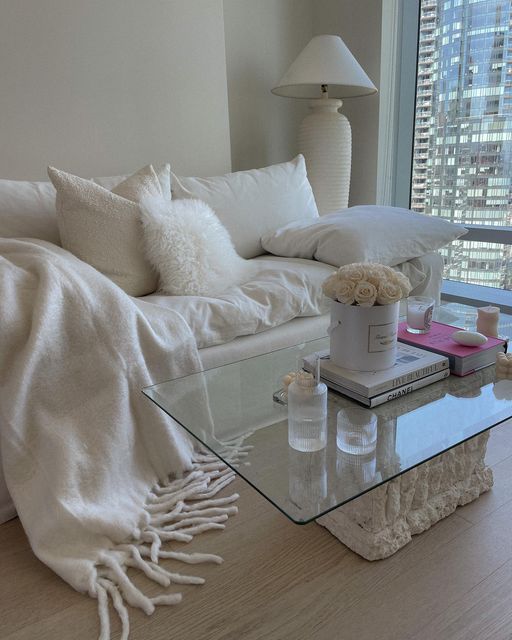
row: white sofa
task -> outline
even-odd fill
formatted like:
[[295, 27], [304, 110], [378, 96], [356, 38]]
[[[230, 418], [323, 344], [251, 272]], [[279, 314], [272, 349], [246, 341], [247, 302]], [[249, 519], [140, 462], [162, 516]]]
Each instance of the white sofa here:
[[[261, 248], [260, 254], [250, 258], [254, 267], [254, 274], [248, 282], [214, 298], [194, 296], [171, 296], [154, 293], [134, 300], [150, 303], [157, 308], [169, 306], [178, 311], [188, 323], [196, 338], [203, 366], [209, 368], [291, 345], [325, 336], [329, 318], [329, 302], [321, 293], [321, 283], [337, 267], [314, 260], [267, 255]], [[55, 216], [54, 189], [50, 183], [34, 183], [0, 180], [0, 234], [4, 237], [31, 237], [58, 244], [59, 239]], [[396, 267], [407, 274], [413, 271], [420, 282], [412, 293], [429, 295], [439, 299], [443, 262], [438, 253], [429, 253], [404, 262]], [[0, 523], [16, 515], [0, 467]], [[245, 220], [239, 217], [231, 229], [229, 219], [222, 220], [232, 235], [239, 235], [241, 225], [251, 229], [255, 237], [249, 238], [253, 245], [260, 246], [261, 231], [253, 224], [255, 220]], [[122, 177], [101, 180], [107, 188], [118, 183]]]

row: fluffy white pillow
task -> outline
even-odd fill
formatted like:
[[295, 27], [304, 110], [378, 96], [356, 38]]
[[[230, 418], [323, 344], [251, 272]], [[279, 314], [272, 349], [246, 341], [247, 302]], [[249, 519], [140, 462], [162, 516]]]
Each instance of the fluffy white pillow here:
[[245, 258], [252, 258], [264, 253], [261, 244], [261, 236], [294, 220], [311, 221], [318, 218], [318, 212], [312, 189], [307, 177], [305, 162], [303, 155], [298, 155], [294, 160], [260, 169], [236, 172], [216, 177], [201, 178], [172, 176], [172, 192], [174, 198], [196, 198], [204, 201], [215, 211], [219, 219], [228, 231], [239, 255]]
[[336, 266], [341, 266], [356, 262], [375, 262], [390, 266], [394, 266], [436, 250], [468, 232], [463, 226], [451, 223], [438, 217], [419, 214], [403, 208], [369, 205], [353, 207], [322, 216], [312, 223], [302, 222], [291, 223], [276, 231], [265, 235], [262, 239], [262, 245], [268, 252], [279, 256], [315, 259]]
[[[0, 179], [0, 237], [26, 237], [42, 239], [60, 245], [60, 237], [57, 222], [55, 206], [56, 193], [53, 184], [47, 181], [29, 181]], [[164, 164], [154, 168], [164, 194], [170, 199], [170, 164]], [[92, 178], [92, 181], [110, 190], [123, 181], [128, 176], [112, 176], [106, 177]]]
[[111, 192], [91, 181], [49, 167], [48, 173], [57, 191], [56, 207], [58, 224], [63, 247], [104, 274], [131, 296], [147, 295], [155, 290], [157, 281], [156, 275], [144, 257], [142, 247], [142, 230], [138, 202], [142, 197], [153, 196], [164, 198], [161, 185], [152, 166], [148, 165], [125, 180]]
[[198, 199], [180, 199], [167, 202], [160, 198], [144, 198], [140, 204], [144, 235], [144, 247], [147, 258], [159, 275], [159, 290], [172, 295], [188, 295], [213, 296], [250, 278], [253, 270], [249, 263], [237, 254], [228, 232], [208, 205]]

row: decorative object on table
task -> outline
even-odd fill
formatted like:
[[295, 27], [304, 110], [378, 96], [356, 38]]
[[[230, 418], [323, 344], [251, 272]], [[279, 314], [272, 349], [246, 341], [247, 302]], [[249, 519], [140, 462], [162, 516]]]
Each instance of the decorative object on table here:
[[368, 407], [374, 407], [407, 394], [413, 391], [443, 379], [449, 375], [449, 363], [446, 357], [408, 345], [397, 343], [397, 355], [394, 366], [387, 370], [368, 372], [355, 371], [339, 367], [330, 360], [328, 350], [319, 352], [304, 358], [303, 365], [304, 369], [311, 371], [315, 370], [318, 358], [320, 362], [320, 378], [330, 388], [357, 401]]
[[396, 358], [397, 332], [399, 308], [399, 301], [408, 295], [411, 289], [410, 281], [402, 274], [385, 265], [369, 263], [354, 263], [340, 268], [325, 280], [322, 287], [325, 294], [332, 299], [331, 312], [331, 323], [328, 331], [330, 338], [330, 358], [333, 363], [343, 368], [361, 371], [371, 371], [388, 369], [394, 365]]
[[407, 332], [406, 322], [400, 323], [398, 330], [398, 341], [436, 353], [447, 356], [449, 360], [451, 372], [456, 375], [463, 376], [495, 363], [497, 353], [506, 351], [506, 341], [498, 338], [489, 337], [486, 343], [479, 346], [465, 346], [454, 342], [452, 335], [460, 329], [458, 327], [433, 321], [431, 331], [426, 334], [412, 334]]
[[488, 340], [486, 336], [480, 333], [471, 331], [460, 330], [455, 332], [451, 336], [452, 340], [453, 340], [459, 344], [472, 347], [484, 345]]
[[291, 383], [295, 380], [297, 375], [297, 371], [291, 371], [283, 376], [282, 381], [283, 386], [279, 389], [273, 393], [273, 400], [279, 404], [284, 405], [288, 405], [288, 388]]
[[355, 407], [349, 407], [338, 410], [337, 417], [337, 447], [342, 451], [349, 454], [358, 455], [366, 455], [375, 450], [377, 439], [377, 418], [376, 414], [366, 409]]
[[431, 328], [435, 301], [433, 298], [424, 296], [411, 296], [407, 298], [407, 332], [415, 334], [424, 334], [429, 332]]
[[499, 352], [496, 357], [496, 375], [497, 379], [505, 379], [512, 380], [512, 353], [507, 353]]
[[319, 35], [312, 39], [291, 65], [272, 92], [278, 96], [309, 99], [312, 112], [302, 122], [299, 133], [299, 151], [305, 155], [309, 181], [311, 183], [320, 214], [348, 207], [351, 167], [351, 129], [348, 119], [339, 112], [343, 102], [338, 98], [352, 98], [376, 93], [377, 89], [339, 36], [333, 35]]
[[498, 307], [492, 306], [486, 306], [477, 309], [477, 322], [476, 327], [477, 331], [487, 336], [494, 337], [498, 337], [498, 329], [500, 310]]
[[297, 374], [294, 380], [289, 384], [287, 396], [288, 404], [288, 440], [291, 447], [299, 451], [310, 452], [321, 450], [326, 446], [327, 440], [327, 386], [311, 373], [301, 370]]

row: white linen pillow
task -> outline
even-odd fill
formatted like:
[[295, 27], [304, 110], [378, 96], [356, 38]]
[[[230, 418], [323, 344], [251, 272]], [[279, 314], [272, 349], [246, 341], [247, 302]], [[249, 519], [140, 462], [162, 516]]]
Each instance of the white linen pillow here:
[[216, 177], [199, 178], [195, 177], [178, 177], [172, 173], [172, 191], [174, 199], [195, 198], [206, 202], [215, 212], [221, 222], [228, 231], [238, 254], [244, 258], [252, 258], [264, 253], [260, 240], [262, 235], [295, 220], [304, 220], [311, 221], [319, 217], [312, 189], [307, 177], [305, 162], [303, 155], [299, 155], [290, 162], [273, 165], [265, 168], [232, 173]]
[[[60, 245], [60, 237], [57, 222], [55, 206], [56, 193], [53, 184], [48, 181], [29, 181], [0, 179], [0, 237], [30, 237], [44, 240]], [[170, 199], [170, 164], [162, 164], [155, 168], [164, 195]], [[92, 181], [110, 190], [123, 181], [128, 176], [112, 176], [106, 177], [92, 178]]]
[[375, 262], [390, 266], [394, 266], [436, 250], [465, 234], [467, 230], [461, 225], [451, 223], [438, 217], [419, 214], [403, 208], [372, 205], [360, 205], [325, 215], [311, 223], [297, 221], [287, 225], [274, 232], [265, 234], [262, 239], [263, 248], [275, 255], [287, 257], [313, 258], [338, 267], [356, 262]]
[[157, 279], [156, 274], [144, 257], [142, 247], [142, 230], [138, 200], [148, 196], [164, 197], [160, 183], [152, 166], [148, 165], [125, 180], [111, 191], [88, 180], [48, 167], [48, 174], [57, 191], [56, 210], [62, 246], [98, 270], [132, 296], [147, 295], [155, 290]]
[[228, 232], [208, 205], [197, 199], [174, 199], [170, 202], [159, 198], [144, 198], [140, 203], [145, 253], [147, 258], [159, 275], [158, 290], [173, 295], [192, 295], [212, 297], [221, 292], [250, 278], [252, 271], [251, 265], [237, 254]]
[[55, 208], [55, 190], [51, 182], [22, 181], [1, 179], [0, 184], [0, 237], [15, 238], [30, 237], [44, 240], [60, 245], [60, 238], [57, 224]]

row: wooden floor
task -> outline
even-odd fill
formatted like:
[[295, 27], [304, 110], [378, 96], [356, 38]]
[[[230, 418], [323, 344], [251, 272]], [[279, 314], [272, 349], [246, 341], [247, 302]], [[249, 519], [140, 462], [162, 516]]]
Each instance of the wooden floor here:
[[[495, 473], [495, 489], [422, 534], [392, 558], [371, 564], [352, 553], [316, 523], [302, 527], [293, 525], [245, 483], [237, 479], [240, 513], [229, 521], [226, 531], [200, 535], [186, 548], [220, 553], [225, 558], [224, 565], [192, 567], [192, 572], [207, 577], [206, 585], [183, 588], [184, 601], [176, 607], [160, 607], [150, 618], [135, 610], [131, 611], [132, 640], [488, 640], [512, 640], [512, 422], [495, 429], [490, 441], [487, 458]], [[18, 519], [0, 526], [0, 638], [12, 640], [87, 640], [98, 638], [96, 602], [73, 591], [32, 555]], [[160, 588], [140, 580], [147, 594], [157, 592]], [[119, 626], [113, 615], [114, 638], [119, 638]], [[190, 567], [179, 565], [179, 570], [186, 572]]]

